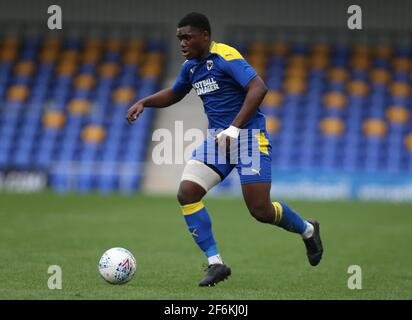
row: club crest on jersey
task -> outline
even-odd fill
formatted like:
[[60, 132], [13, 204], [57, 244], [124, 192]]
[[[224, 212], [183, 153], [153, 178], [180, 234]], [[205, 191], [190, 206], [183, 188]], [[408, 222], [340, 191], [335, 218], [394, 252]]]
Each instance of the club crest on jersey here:
[[213, 66], [213, 61], [211, 60], [207, 60], [206, 64], [208, 72], [209, 71], [210, 71]]

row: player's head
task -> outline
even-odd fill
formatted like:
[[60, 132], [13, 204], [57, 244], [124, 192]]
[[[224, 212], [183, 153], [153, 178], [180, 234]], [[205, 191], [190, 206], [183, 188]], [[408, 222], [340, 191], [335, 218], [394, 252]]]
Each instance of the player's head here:
[[192, 12], [183, 17], [179, 22], [177, 28], [177, 32], [176, 34], [180, 42], [182, 54], [186, 59], [201, 58], [204, 54], [208, 52], [210, 44], [211, 30], [210, 24], [208, 18], [204, 15], [200, 13]]

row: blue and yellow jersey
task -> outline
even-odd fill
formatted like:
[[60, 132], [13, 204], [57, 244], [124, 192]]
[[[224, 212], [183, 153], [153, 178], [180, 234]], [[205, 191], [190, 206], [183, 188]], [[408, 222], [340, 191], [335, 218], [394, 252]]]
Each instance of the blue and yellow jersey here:
[[[173, 91], [177, 93], [186, 94], [193, 88], [196, 92], [203, 102], [205, 112], [208, 118], [209, 124], [209, 129], [224, 129], [230, 126], [232, 122], [242, 107], [246, 94], [245, 88], [252, 79], [257, 76], [256, 72], [241, 55], [236, 49], [225, 44], [221, 43], [212, 42], [209, 55], [205, 59], [201, 60], [196, 59], [186, 60], [181, 69], [180, 74], [173, 87]], [[259, 109], [255, 115], [251, 118], [243, 128], [265, 130], [265, 117]]]

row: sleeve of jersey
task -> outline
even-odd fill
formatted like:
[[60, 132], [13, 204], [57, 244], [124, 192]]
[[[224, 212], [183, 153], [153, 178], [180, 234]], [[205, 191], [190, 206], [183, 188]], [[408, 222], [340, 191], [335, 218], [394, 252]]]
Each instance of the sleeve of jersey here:
[[225, 68], [227, 73], [234, 79], [243, 87], [246, 87], [249, 82], [258, 75], [257, 74], [256, 72], [250, 64], [245, 60], [241, 58], [242, 59], [236, 59], [228, 61], [225, 61]]
[[172, 88], [173, 92], [182, 94], [186, 94], [189, 93], [192, 88], [192, 86], [189, 80], [187, 72], [187, 68], [184, 64], [181, 69], [180, 73], [174, 84]]

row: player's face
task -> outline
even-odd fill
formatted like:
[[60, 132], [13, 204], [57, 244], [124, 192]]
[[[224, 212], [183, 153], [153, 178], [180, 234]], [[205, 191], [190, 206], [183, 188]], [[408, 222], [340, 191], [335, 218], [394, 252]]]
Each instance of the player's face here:
[[209, 34], [205, 31], [200, 31], [190, 26], [186, 26], [177, 29], [176, 35], [180, 42], [181, 52], [183, 56], [187, 59], [200, 58], [205, 54], [205, 50], [208, 50], [209, 40]]

